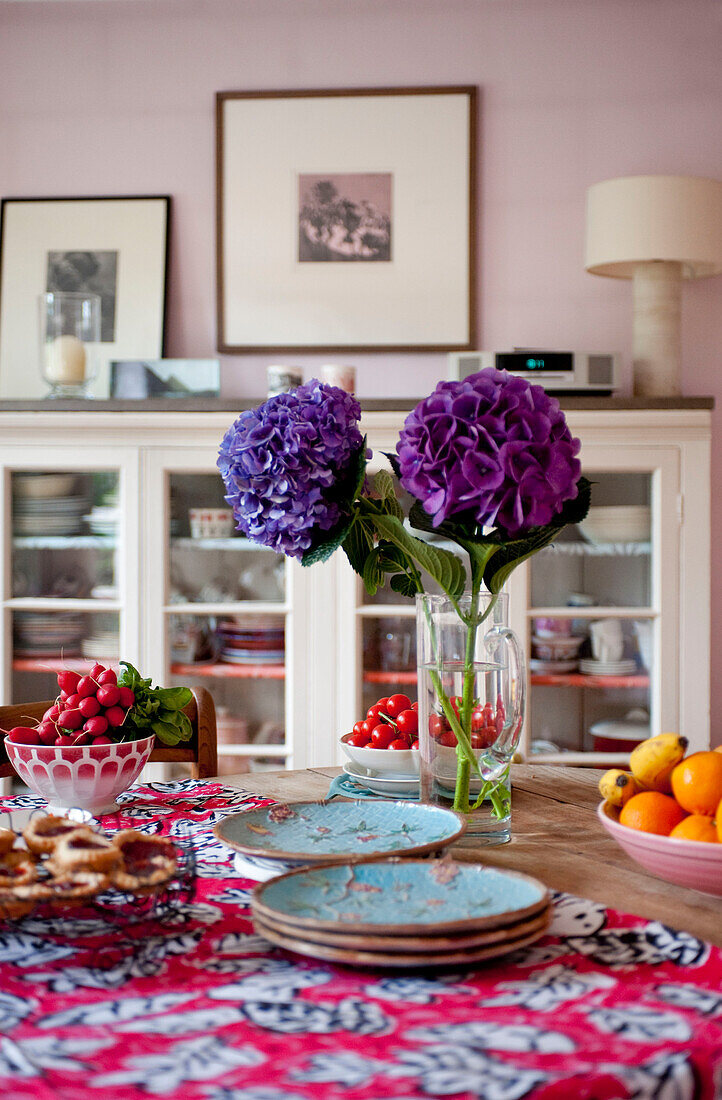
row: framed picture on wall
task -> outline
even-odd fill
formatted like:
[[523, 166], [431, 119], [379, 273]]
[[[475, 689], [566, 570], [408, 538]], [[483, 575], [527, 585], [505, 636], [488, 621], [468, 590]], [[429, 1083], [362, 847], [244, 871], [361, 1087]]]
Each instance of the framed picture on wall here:
[[119, 197], [2, 199], [0, 214], [0, 397], [25, 399], [45, 396], [48, 390], [40, 369], [39, 302], [43, 294], [63, 292], [97, 294], [100, 298], [100, 369], [91, 389], [94, 396], [108, 397], [110, 362], [118, 359], [162, 358], [164, 347], [169, 210], [170, 196], [131, 196]]
[[474, 346], [476, 183], [476, 88], [470, 87], [329, 90], [217, 93], [217, 301], [218, 351], [225, 352], [465, 350]]

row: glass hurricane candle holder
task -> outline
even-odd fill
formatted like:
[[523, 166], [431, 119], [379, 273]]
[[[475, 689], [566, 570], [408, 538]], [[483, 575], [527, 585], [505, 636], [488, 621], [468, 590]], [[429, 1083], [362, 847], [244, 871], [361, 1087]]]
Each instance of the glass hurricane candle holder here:
[[40, 360], [41, 374], [50, 387], [48, 398], [92, 397], [89, 388], [98, 373], [99, 350], [101, 327], [101, 301], [98, 295], [83, 293], [53, 293], [40, 295]]

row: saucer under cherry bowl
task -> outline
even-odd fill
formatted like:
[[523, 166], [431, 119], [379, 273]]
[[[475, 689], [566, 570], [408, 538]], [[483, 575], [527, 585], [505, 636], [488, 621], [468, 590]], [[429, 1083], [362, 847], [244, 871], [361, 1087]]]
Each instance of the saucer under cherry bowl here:
[[156, 738], [152, 735], [141, 739], [105, 744], [71, 745], [66, 746], [21, 744], [5, 738], [4, 745], [9, 761], [22, 781], [36, 794], [48, 802], [48, 812], [62, 816], [70, 809], [79, 809], [87, 811], [94, 816], [118, 811], [117, 797], [126, 791], [137, 778], [150, 757]]
[[419, 749], [381, 749], [368, 746], [360, 747], [349, 743], [349, 739], [353, 734], [345, 734], [340, 740], [340, 744], [343, 751], [353, 762], [371, 772], [379, 774], [391, 773], [400, 776], [419, 777]]

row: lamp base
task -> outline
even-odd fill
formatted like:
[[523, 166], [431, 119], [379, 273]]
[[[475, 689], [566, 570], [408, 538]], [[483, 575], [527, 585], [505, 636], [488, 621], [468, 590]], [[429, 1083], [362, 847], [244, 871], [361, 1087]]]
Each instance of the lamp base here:
[[675, 261], [653, 261], [636, 263], [633, 276], [634, 325], [633, 338], [633, 382], [635, 396], [677, 396], [681, 394], [681, 298], [682, 264]]

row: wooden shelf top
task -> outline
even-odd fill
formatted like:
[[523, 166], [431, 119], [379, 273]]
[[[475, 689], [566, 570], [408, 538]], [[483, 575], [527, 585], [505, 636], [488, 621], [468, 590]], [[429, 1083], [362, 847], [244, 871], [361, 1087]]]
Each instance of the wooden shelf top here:
[[220, 662], [211, 664], [171, 663], [170, 672], [174, 675], [216, 678], [266, 679], [285, 680], [285, 665], [236, 665]]

